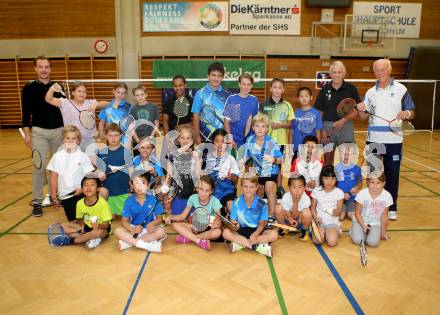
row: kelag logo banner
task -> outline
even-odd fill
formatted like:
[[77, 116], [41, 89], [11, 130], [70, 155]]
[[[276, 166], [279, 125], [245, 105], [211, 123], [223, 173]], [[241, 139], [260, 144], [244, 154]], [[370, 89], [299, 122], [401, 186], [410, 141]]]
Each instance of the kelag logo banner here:
[[[237, 81], [239, 76], [244, 73], [249, 73], [254, 79], [254, 88], [264, 88], [264, 81], [258, 81], [265, 78], [265, 62], [256, 60], [156, 60], [153, 64], [153, 79], [172, 79], [175, 75], [180, 74], [188, 78], [207, 78], [207, 70], [210, 64], [214, 62], [219, 62], [223, 64], [225, 68], [225, 72], [224, 79], [232, 79], [235, 80], [230, 82], [224, 81], [221, 85], [228, 88], [238, 88], [238, 84]], [[172, 81], [162, 82], [155, 81], [152, 85], [156, 88], [172, 88]], [[195, 82], [187, 82], [187, 86], [191, 88], [202, 88], [207, 82], [207, 80], [203, 81]]]

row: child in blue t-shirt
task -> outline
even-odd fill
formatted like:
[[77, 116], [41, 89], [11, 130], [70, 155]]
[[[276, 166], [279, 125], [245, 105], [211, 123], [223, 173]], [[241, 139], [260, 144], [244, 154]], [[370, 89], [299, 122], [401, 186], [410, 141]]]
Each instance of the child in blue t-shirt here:
[[231, 242], [231, 252], [235, 252], [245, 248], [251, 249], [272, 258], [272, 249], [270, 243], [278, 239], [278, 234], [276, 230], [267, 229], [266, 224], [268, 220], [268, 208], [265, 202], [256, 195], [258, 188], [258, 177], [254, 176], [249, 178], [243, 178], [241, 184], [243, 195], [237, 198], [233, 204], [230, 217], [231, 222], [235, 225], [236, 229], [232, 230], [228, 228], [223, 230], [223, 238]]
[[137, 170], [143, 170], [149, 173], [152, 176], [149, 180], [150, 185], [150, 189], [157, 188], [161, 183], [161, 179], [164, 175], [164, 171], [159, 160], [155, 154], [154, 138], [147, 137], [142, 140], [136, 147], [139, 153], [133, 160], [133, 167]]
[[[125, 99], [128, 89], [127, 85], [124, 83], [116, 83], [113, 88], [114, 97], [109, 104], [109, 105], [101, 110], [98, 116], [100, 120], [98, 127], [98, 137], [102, 139], [105, 138], [104, 130], [107, 125], [111, 123], [119, 124], [121, 118], [129, 113], [131, 106]], [[127, 142], [127, 137], [124, 135], [122, 135], [121, 144], [125, 145]]]
[[146, 193], [148, 192], [150, 174], [138, 170], [133, 172], [130, 183], [134, 192], [131, 196], [126, 199], [122, 213], [121, 227], [117, 228], [113, 234], [119, 239], [119, 249], [123, 250], [134, 246], [152, 252], [161, 252], [162, 248], [162, 242], [166, 236], [166, 230], [161, 226], [164, 210], [158, 199]]
[[360, 167], [355, 163], [353, 161], [353, 156], [356, 149], [354, 144], [347, 143], [339, 146], [341, 160], [342, 161], [335, 166], [335, 170], [337, 178], [337, 187], [344, 192], [344, 203], [343, 210], [339, 218], [341, 221], [347, 216], [351, 221], [353, 218], [356, 204], [355, 197], [362, 187], [362, 175]]
[[250, 158], [254, 165], [256, 173], [259, 178], [258, 182], [261, 186], [261, 194], [263, 189], [267, 197], [270, 215], [274, 214], [276, 202], [275, 190], [276, 188], [278, 175], [282, 161], [282, 154], [279, 146], [271, 136], [267, 135], [269, 126], [269, 120], [268, 116], [259, 112], [253, 119], [253, 129], [255, 134], [247, 139], [246, 146], [242, 146], [238, 152], [238, 159], [241, 163], [246, 162], [246, 159]]
[[[250, 94], [254, 80], [250, 74], [245, 73], [240, 76], [238, 80], [240, 91], [238, 94], [234, 94], [228, 97], [225, 104], [224, 121], [224, 126], [227, 133], [233, 136], [231, 144], [236, 149], [243, 145], [246, 142], [246, 138], [252, 134], [251, 129], [249, 134], [245, 134], [247, 121], [257, 114], [259, 105], [258, 100], [254, 95]], [[238, 111], [228, 111], [227, 109], [230, 105], [233, 108], [238, 107]], [[239, 120], [235, 119], [239, 118]]]
[[294, 152], [297, 153], [299, 148], [299, 145], [303, 143], [303, 139], [307, 136], [312, 135], [318, 139], [318, 143], [320, 143], [322, 124], [322, 119], [321, 114], [318, 110], [313, 107], [311, 103], [313, 99], [312, 91], [307, 87], [301, 87], [298, 91], [297, 97], [300, 107], [295, 112], [295, 119], [292, 123], [292, 130], [293, 138]]
[[[107, 141], [107, 147], [100, 149], [97, 154], [96, 166], [97, 168], [97, 173], [101, 181], [103, 181], [103, 186], [108, 189], [109, 194], [108, 205], [109, 203], [114, 218], [121, 215], [124, 203], [127, 198], [130, 191], [129, 184], [129, 171], [132, 166], [132, 156], [130, 150], [121, 145], [121, 138], [122, 132], [119, 126], [114, 123], [110, 123], [105, 129], [105, 133]], [[112, 167], [120, 167], [123, 166], [124, 168], [118, 171], [112, 172]]]

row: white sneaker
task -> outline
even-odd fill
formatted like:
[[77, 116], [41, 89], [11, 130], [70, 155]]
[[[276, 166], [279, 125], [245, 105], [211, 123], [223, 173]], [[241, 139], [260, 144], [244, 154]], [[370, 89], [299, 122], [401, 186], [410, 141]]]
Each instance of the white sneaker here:
[[49, 194], [47, 194], [44, 198], [41, 204], [42, 207], [46, 207], [52, 204], [51, 203], [51, 202]]
[[93, 249], [97, 247], [97, 246], [101, 244], [102, 240], [101, 238], [95, 238], [97, 239], [92, 239], [86, 242], [86, 244], [85, 244], [87, 249]]
[[233, 253], [241, 250], [245, 247], [241, 245], [234, 242], [231, 242], [230, 247], [231, 253]]
[[268, 257], [272, 257], [272, 249], [270, 245], [266, 244], [259, 244], [256, 249], [256, 253], [257, 252], [264, 255]]
[[132, 247], [134, 246], [129, 244], [128, 243], [121, 240], [118, 241], [119, 245], [119, 250], [125, 250]]
[[388, 219], [391, 220], [397, 220], [397, 211], [388, 211]]
[[136, 247], [139, 248], [146, 250], [150, 252], [155, 252], [160, 253], [162, 250], [162, 243], [157, 241], [147, 242], [146, 242], [142, 240], [138, 240], [136, 244]]

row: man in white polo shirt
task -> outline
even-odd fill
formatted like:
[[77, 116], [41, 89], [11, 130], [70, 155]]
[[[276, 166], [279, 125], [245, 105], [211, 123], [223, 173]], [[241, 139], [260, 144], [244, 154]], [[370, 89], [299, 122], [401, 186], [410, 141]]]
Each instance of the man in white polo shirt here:
[[[390, 76], [392, 68], [389, 59], [379, 59], [374, 62], [373, 66], [373, 70], [377, 80], [375, 86], [369, 89], [365, 96], [365, 102], [358, 105], [359, 115], [362, 120], [369, 118], [368, 124], [367, 145], [370, 149], [367, 149], [366, 153], [375, 152], [380, 153], [383, 159], [384, 171], [386, 178], [386, 182], [385, 189], [391, 193], [394, 204], [390, 206], [388, 215], [390, 220], [397, 220], [397, 202], [399, 182], [400, 167], [402, 156], [402, 148], [403, 136], [392, 132], [387, 121], [372, 115], [369, 116], [364, 110], [389, 120], [397, 119], [406, 120], [412, 119], [415, 114], [415, 105], [405, 86], [397, 82]], [[386, 152], [381, 152], [377, 150], [377, 144], [384, 144]]]

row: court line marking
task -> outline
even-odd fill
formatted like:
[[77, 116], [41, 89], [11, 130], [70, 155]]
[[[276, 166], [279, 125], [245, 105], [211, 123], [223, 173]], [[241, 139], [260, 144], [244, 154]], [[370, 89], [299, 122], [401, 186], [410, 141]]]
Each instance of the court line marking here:
[[33, 165], [31, 164], [29, 165], [28, 165], [13, 172], [6, 175], [0, 177], [0, 180], [9, 176], [15, 174], [20, 171], [25, 169]]
[[148, 252], [145, 257], [142, 265], [135, 282], [131, 292], [124, 309], [123, 314], [124, 315], [126, 315], [128, 311], [128, 309], [130, 305], [136, 290], [141, 277], [145, 268], [147, 262], [151, 254], [151, 252]]
[[431, 170], [434, 172], [436, 172], [440, 173], [440, 170], [436, 168], [431, 167], [427, 165], [420, 163], [412, 159], [408, 158], [404, 156], [402, 156], [403, 158], [404, 159], [414, 163]]
[[32, 213], [29, 214], [14, 225], [4, 232], [3, 231], [0, 235], [0, 239], [1, 238], [16, 227], [27, 220], [28, 218], [32, 216]]
[[282, 292], [275, 268], [272, 261], [272, 258], [266, 257], [266, 258], [269, 268], [274, 286], [278, 300], [281, 310], [282, 315], [287, 315], [288, 313], [284, 298]]
[[364, 315], [365, 314], [361, 307], [345, 283], [335, 267], [328, 256], [327, 255], [321, 245], [315, 245], [316, 248], [325, 262], [344, 294], [353, 308], [356, 314], [360, 315]]
[[399, 176], [406, 180], [418, 186], [435, 195], [436, 196], [440, 196], [440, 194], [428, 188], [423, 185], [421, 185], [421, 184], [414, 181], [402, 175]]
[[21, 159], [14, 159], [15, 162], [5, 165], [0, 167], [0, 169], [2, 169], [6, 167], [11, 166], [20, 162], [29, 158], [23, 158]]
[[31, 192], [33, 191], [29, 192], [23, 195], [17, 199], [0, 208], [0, 212], [1, 211], [5, 209], [15, 203], [19, 201], [29, 195], [33, 193]]

